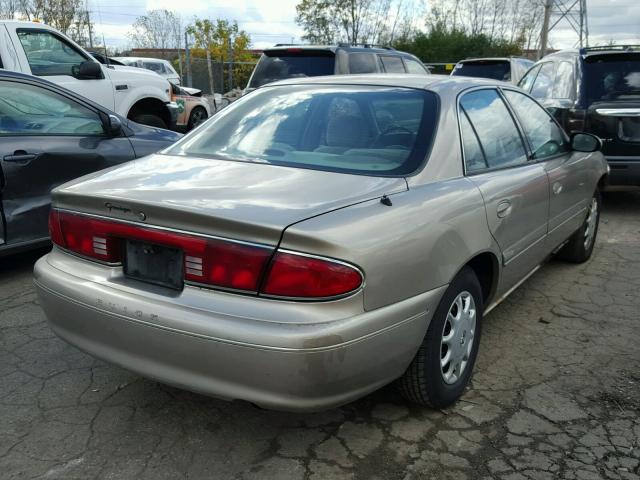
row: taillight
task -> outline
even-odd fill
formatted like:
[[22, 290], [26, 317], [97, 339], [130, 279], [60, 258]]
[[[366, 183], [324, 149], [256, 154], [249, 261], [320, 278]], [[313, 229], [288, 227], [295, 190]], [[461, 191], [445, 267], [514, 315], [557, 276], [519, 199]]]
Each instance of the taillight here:
[[332, 260], [287, 252], [278, 251], [273, 258], [261, 293], [272, 296], [312, 299], [334, 297], [344, 295], [354, 291], [362, 285], [363, 278], [360, 272], [355, 268], [346, 264]]
[[[278, 297], [309, 299], [332, 298], [350, 293], [361, 287], [363, 278], [359, 270], [352, 266], [335, 260], [286, 251], [276, 251], [270, 247], [177, 232], [157, 227], [150, 227], [104, 219], [51, 209], [49, 227], [52, 242], [72, 252], [91, 258], [111, 263], [121, 263], [123, 259], [126, 239], [175, 248], [182, 251], [184, 262], [184, 280], [199, 284]], [[260, 281], [266, 271], [266, 278], [259, 292]]]

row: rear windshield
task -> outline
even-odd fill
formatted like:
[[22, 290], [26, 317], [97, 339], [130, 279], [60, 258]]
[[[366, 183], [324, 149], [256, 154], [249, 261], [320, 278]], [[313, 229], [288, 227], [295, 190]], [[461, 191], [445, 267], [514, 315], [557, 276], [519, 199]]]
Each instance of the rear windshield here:
[[451, 75], [458, 76], [476, 77], [487, 78], [503, 81], [510, 81], [511, 79], [510, 63], [507, 61], [499, 61], [462, 62], [456, 65]]
[[637, 101], [640, 97], [640, 54], [611, 54], [599, 56], [587, 57], [585, 61], [585, 81], [587, 104], [599, 101], [632, 99]]
[[205, 127], [186, 137], [168, 150], [169, 154], [272, 164], [371, 175], [401, 176], [415, 171], [425, 158], [433, 137], [437, 118], [438, 99], [434, 93], [421, 90], [392, 87], [312, 85], [288, 85], [261, 89], [242, 98], [217, 114]]
[[335, 54], [329, 51], [313, 51], [291, 52], [284, 51], [275, 53], [271, 52], [262, 56], [256, 67], [248, 87], [255, 88], [279, 80], [296, 77], [308, 77], [334, 74]]

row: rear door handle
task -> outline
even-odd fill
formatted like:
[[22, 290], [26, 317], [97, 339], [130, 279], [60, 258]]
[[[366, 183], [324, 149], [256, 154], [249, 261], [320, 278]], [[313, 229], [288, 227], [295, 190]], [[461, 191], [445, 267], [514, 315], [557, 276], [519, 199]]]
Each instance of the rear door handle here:
[[555, 182], [552, 187], [553, 192], [556, 196], [557, 195], [561, 193], [563, 189], [563, 185], [559, 182]]
[[38, 156], [37, 154], [19, 153], [14, 153], [13, 155], [9, 155], [2, 157], [5, 162], [21, 163], [25, 164], [37, 158]]
[[510, 214], [512, 210], [512, 206], [510, 200], [503, 200], [498, 204], [497, 209], [497, 215], [499, 218], [503, 218]]

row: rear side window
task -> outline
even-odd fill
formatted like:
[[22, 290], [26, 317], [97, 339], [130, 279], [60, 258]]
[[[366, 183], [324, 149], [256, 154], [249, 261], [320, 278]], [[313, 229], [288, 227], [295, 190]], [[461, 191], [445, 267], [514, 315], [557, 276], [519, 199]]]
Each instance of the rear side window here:
[[464, 95], [460, 102], [461, 110], [468, 118], [479, 139], [488, 168], [495, 168], [508, 167], [523, 164], [527, 161], [526, 152], [515, 123], [504, 102], [496, 90], [486, 89], [471, 92]]
[[418, 62], [412, 59], [404, 57], [404, 62], [407, 69], [407, 73], [414, 74], [428, 74], [428, 72], [424, 66]]
[[412, 173], [424, 162], [433, 138], [437, 121], [438, 103], [436, 94], [422, 90], [392, 87], [326, 85], [288, 85], [260, 89], [234, 103], [212, 118], [205, 128], [172, 147], [172, 154], [237, 161], [252, 162], [370, 175], [400, 176]]
[[539, 160], [556, 156], [570, 151], [569, 143], [560, 128], [546, 111], [534, 101], [522, 93], [506, 90], [505, 96], [513, 108], [518, 118], [531, 147], [532, 153], [532, 158]]
[[574, 82], [573, 69], [573, 64], [563, 61], [558, 64], [555, 80], [553, 88], [552, 97], [556, 99], [570, 99], [573, 97], [572, 92]]
[[551, 98], [555, 74], [555, 66], [553, 62], [548, 62], [543, 64], [533, 84], [531, 91], [531, 95], [536, 98], [541, 99]]
[[586, 58], [584, 66], [586, 94], [588, 105], [596, 101], [625, 100], [639, 101], [640, 97], [640, 53], [618, 53], [604, 55], [590, 56]]
[[460, 120], [465, 166], [466, 172], [470, 173], [485, 169], [489, 167], [482, 151], [479, 141], [466, 113], [462, 110], [460, 113]]
[[48, 31], [28, 29], [18, 29], [17, 34], [26, 56], [33, 75], [41, 76], [67, 75], [72, 76], [75, 67], [88, 60], [84, 55], [64, 39]]
[[302, 77], [310, 77], [334, 74], [335, 56], [333, 52], [325, 51], [320, 51], [316, 52], [312, 51], [288, 52], [270, 52], [262, 56], [256, 67], [250, 82], [249, 87], [254, 88], [276, 81], [289, 78]]
[[406, 73], [404, 67], [402, 60], [399, 56], [380, 55], [379, 57], [386, 73]]
[[463, 62], [458, 63], [450, 75], [457, 76], [462, 76], [488, 78], [503, 81], [509, 81], [511, 78], [511, 73], [510, 62], [505, 60], [497, 60], [493, 61], [489, 60], [485, 60], [481, 61]]
[[356, 74], [373, 73], [377, 72], [377, 64], [376, 59], [374, 54], [368, 53], [361, 53], [357, 52], [349, 54], [349, 72], [352, 74]]

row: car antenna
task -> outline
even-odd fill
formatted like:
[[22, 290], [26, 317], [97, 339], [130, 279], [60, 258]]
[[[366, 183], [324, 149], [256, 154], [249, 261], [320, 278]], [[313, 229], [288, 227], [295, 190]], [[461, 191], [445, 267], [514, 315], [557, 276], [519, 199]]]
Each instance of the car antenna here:
[[388, 206], [392, 206], [392, 202], [390, 198], [385, 194], [384, 194], [381, 199], [380, 202], [381, 203], [384, 205]]

